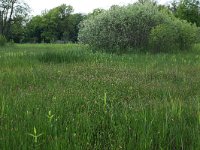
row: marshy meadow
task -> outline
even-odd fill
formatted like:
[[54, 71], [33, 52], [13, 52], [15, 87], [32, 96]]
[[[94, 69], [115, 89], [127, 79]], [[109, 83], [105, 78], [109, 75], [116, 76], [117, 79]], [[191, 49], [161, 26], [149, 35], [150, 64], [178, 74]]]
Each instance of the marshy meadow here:
[[0, 0], [0, 150], [200, 150], [200, 4], [198, 0], [188, 0], [174, 1], [165, 6], [153, 0], [143, 0], [122, 6], [114, 5], [105, 10], [98, 8], [88, 14], [80, 13], [75, 13], [72, 6], [64, 4], [51, 9], [43, 11], [40, 15], [30, 16], [29, 8], [27, 4], [20, 0]]

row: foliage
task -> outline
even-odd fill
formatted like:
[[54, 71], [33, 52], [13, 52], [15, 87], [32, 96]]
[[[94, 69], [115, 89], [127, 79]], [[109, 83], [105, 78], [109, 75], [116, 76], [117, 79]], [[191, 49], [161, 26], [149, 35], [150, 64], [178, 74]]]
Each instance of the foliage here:
[[87, 18], [92, 17], [94, 17], [104, 12], [106, 10], [98, 8], [96, 9], [94, 9], [93, 12], [88, 14], [87, 17]]
[[175, 2], [177, 1], [172, 2], [170, 8], [176, 17], [181, 18], [179, 19], [187, 20], [189, 22], [194, 23], [198, 26], [200, 26], [200, 4], [199, 0], [182, 0], [179, 2]]
[[114, 8], [116, 9], [111, 9], [100, 14], [93, 18], [89, 18], [83, 21], [79, 33], [79, 38], [80, 42], [89, 44], [94, 47], [106, 49], [125, 49], [131, 47], [135, 48], [139, 48], [144, 47], [148, 45], [148, 37], [150, 32], [152, 28], [159, 24], [163, 23], [165, 20], [164, 16], [157, 9], [157, 8], [151, 4], [135, 4], [127, 6], [119, 7]]
[[79, 22], [83, 19], [83, 15], [81, 14], [72, 14], [73, 10], [72, 6], [68, 6], [64, 4], [45, 12], [40, 16], [34, 16], [26, 26], [26, 37], [28, 41], [31, 41], [35, 43], [39, 43], [43, 42], [50, 43], [55, 42], [58, 40], [66, 42], [72, 41], [70, 42], [75, 42], [77, 41], [78, 31], [78, 26]]
[[88, 44], [96, 48], [107, 50], [110, 52], [114, 52], [118, 51], [123, 52], [130, 48], [139, 49], [149, 49], [153, 47], [157, 51], [165, 51], [176, 48], [182, 50], [187, 49], [196, 42], [197, 29], [195, 26], [188, 23], [184, 21], [181, 21], [174, 17], [172, 13], [164, 7], [160, 6], [158, 7], [155, 3], [145, 2], [141, 4], [141, 2], [130, 5], [121, 7], [117, 7], [103, 12], [96, 16], [87, 19], [82, 22], [80, 26], [79, 38], [80, 42]]
[[160, 52], [164, 51], [164, 52], [176, 50], [189, 50], [193, 44], [197, 43], [197, 39], [198, 29], [195, 25], [192, 25], [186, 22], [187, 21], [183, 21], [176, 19], [174, 20], [172, 20], [168, 23], [162, 24], [157, 26], [151, 30], [151, 33], [149, 37], [149, 42], [151, 49], [155, 52]]
[[5, 37], [6, 36], [4, 36], [0, 34], [0, 46], [5, 46], [5, 45], [7, 41]]
[[[5, 36], [10, 40], [11, 39], [16, 39], [16, 42], [21, 40], [21, 35], [23, 32], [21, 33], [19, 32], [27, 20], [27, 17], [30, 9], [28, 5], [22, 0], [1, 0], [0, 3], [0, 18], [1, 22], [0, 27], [1, 25], [0, 32], [0, 33], [4, 35]], [[14, 28], [18, 27], [17, 28], [19, 27], [19, 31], [18, 31]]]
[[12, 24], [11, 29], [10, 28], [11, 33], [9, 37], [9, 39], [14, 41], [16, 43], [22, 43], [25, 38], [25, 31], [24, 18], [22, 17], [17, 17], [13, 19], [14, 23]]
[[138, 0], [137, 4], [138, 3], [143, 4], [150, 3], [154, 5], [157, 5], [157, 1], [155, 0]]
[[41, 16], [36, 16], [32, 18], [26, 25], [25, 31], [26, 35], [24, 36], [26, 36], [26, 40], [25, 42], [41, 43], [42, 41], [42, 37], [41, 35], [44, 29], [43, 28], [43, 20]]
[[0, 10], [4, 10], [0, 12], [0, 31], [8, 40], [12, 40], [17, 43], [24, 43], [28, 42], [35, 43], [41, 43], [43, 42], [48, 43], [59, 42], [61, 41], [65, 43], [68, 42], [76, 42], [78, 34], [78, 24], [84, 19], [84, 15], [76, 13], [77, 14], [73, 13], [73, 9], [72, 6], [68, 6], [63, 4], [50, 10], [45, 10], [42, 14], [28, 19], [29, 6], [21, 0], [4, 0], [0, 2]]
[[197, 29], [196, 25], [194, 25], [190, 24], [185, 21], [181, 21], [183, 22], [177, 20], [177, 25], [179, 28], [179, 40], [178, 38], [179, 49], [184, 50], [190, 49], [193, 44], [197, 43], [198, 37], [198, 27]]
[[198, 28], [197, 37], [197, 42], [200, 43], [200, 27]]
[[151, 30], [151, 33], [149, 38], [149, 42], [151, 49], [155, 52], [167, 51], [176, 50], [178, 46], [177, 45], [178, 34], [176, 28], [171, 25], [163, 24], [161, 24], [155, 27], [155, 28]]

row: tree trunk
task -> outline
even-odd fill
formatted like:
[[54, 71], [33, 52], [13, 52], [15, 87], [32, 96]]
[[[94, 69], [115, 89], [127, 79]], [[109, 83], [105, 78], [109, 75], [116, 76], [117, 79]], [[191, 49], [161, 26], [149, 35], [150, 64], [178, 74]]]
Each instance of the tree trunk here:
[[10, 33], [11, 24], [13, 12], [14, 12], [14, 6], [16, 2], [16, 0], [12, 0], [11, 2], [11, 6], [10, 11], [8, 22], [6, 26], [6, 34], [9, 35]]

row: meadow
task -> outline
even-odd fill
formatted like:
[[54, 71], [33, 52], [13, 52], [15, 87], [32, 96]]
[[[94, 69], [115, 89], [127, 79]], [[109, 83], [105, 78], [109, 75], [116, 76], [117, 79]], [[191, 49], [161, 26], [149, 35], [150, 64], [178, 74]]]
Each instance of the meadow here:
[[127, 149], [134, 150], [196, 150], [200, 149], [200, 45], [196, 45], [194, 49], [188, 52], [160, 53], [156, 54], [146, 53], [137, 53], [120, 55], [101, 53], [97, 52], [93, 53], [91, 48], [83, 45], [70, 44], [66, 45], [52, 44], [26, 44], [4, 47], [0, 47], [0, 150], [9, 150], [13, 149], [18, 150], [36, 149], [47, 150], [58, 150], [62, 149], [73, 150], [85, 149], [92, 150], [96, 149], [101, 150], [123, 150]]

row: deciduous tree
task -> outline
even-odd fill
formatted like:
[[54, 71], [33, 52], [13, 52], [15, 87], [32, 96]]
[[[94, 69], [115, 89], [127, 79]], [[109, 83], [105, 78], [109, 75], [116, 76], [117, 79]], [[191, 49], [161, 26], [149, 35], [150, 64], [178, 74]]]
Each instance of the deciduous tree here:
[[11, 33], [12, 24], [13, 26], [16, 22], [16, 20], [18, 24], [19, 22], [19, 18], [23, 18], [23, 22], [24, 20], [28, 14], [30, 9], [28, 5], [22, 0], [0, 0], [0, 17], [1, 15], [0, 33], [4, 35], [9, 38], [12, 37], [12, 31]]

